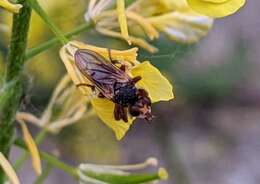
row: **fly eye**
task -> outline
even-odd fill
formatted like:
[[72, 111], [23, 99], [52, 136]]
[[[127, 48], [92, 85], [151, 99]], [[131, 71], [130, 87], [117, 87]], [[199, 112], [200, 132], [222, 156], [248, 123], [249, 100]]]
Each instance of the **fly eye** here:
[[143, 103], [144, 104], [145, 104], [149, 106], [151, 106], [151, 102], [150, 98], [146, 97], [145, 97], [142, 99]]
[[133, 106], [129, 108], [129, 111], [132, 116], [136, 117], [140, 115], [140, 111], [138, 107]]
[[139, 95], [143, 97], [147, 97], [148, 95], [147, 91], [146, 91], [143, 89], [138, 89], [138, 91]]

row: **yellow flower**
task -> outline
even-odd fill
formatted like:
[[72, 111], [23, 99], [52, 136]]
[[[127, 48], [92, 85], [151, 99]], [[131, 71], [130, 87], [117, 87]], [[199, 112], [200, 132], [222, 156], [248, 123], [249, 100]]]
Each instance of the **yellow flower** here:
[[186, 0], [179, 0], [172, 4], [172, 6], [176, 9], [174, 11], [157, 16], [156, 16], [149, 18], [149, 20], [152, 24], [154, 26], [159, 30], [165, 33], [171, 39], [178, 42], [185, 43], [194, 43], [199, 41], [202, 37], [206, 36], [208, 32], [211, 28], [213, 24], [213, 19], [203, 15], [201, 15], [195, 12], [190, 8], [188, 6]]
[[171, 39], [177, 42], [188, 44], [195, 43], [208, 34], [208, 32], [211, 28], [213, 24], [213, 20], [208, 18], [209, 17], [201, 16], [190, 16], [189, 14], [185, 13], [178, 12], [174, 12], [172, 13], [166, 14], [158, 17], [154, 17], [150, 19], [154, 26], [164, 33]]
[[247, 0], [187, 0], [189, 4], [190, 7], [197, 12], [201, 14], [209, 16], [215, 18], [219, 18], [227, 16], [233, 14], [239, 10], [239, 9], [245, 5], [246, 1]]
[[[104, 35], [124, 40], [128, 42], [128, 44], [133, 44], [141, 47], [147, 50], [152, 53], [156, 53], [158, 49], [149, 44], [146, 40], [136, 37], [132, 35], [130, 36], [128, 32], [128, 27], [133, 25], [137, 25], [142, 28], [147, 35], [150, 40], [157, 39], [159, 35], [158, 31], [154, 28], [150, 22], [145, 19], [142, 15], [130, 10], [125, 8], [125, 4], [124, 0], [117, 0], [117, 8], [114, 10], [109, 10], [103, 11], [105, 8], [101, 8], [101, 5], [100, 6], [101, 0], [95, 5], [94, 0], [90, 1], [88, 10], [85, 15], [86, 21], [93, 20], [96, 22], [96, 30], [100, 33]], [[109, 3], [113, 3], [110, 1], [106, 1], [106, 7], [107, 8]], [[100, 10], [99, 12], [95, 11], [96, 9]]]
[[[136, 60], [137, 52], [137, 48], [133, 48], [125, 51], [114, 50], [110, 50], [110, 56], [107, 48], [102, 48], [84, 44], [76, 41], [71, 41], [60, 50], [61, 59], [64, 63], [67, 70], [73, 81], [78, 87], [84, 95], [93, 96], [91, 101], [93, 108], [102, 121], [114, 131], [117, 139], [122, 139], [125, 134], [136, 117], [146, 118], [149, 119], [146, 115], [150, 114], [149, 102], [147, 102], [148, 98], [153, 102], [163, 101], [167, 101], [174, 98], [171, 85], [167, 79], [160, 73], [160, 71], [153, 66], [147, 61], [140, 63]], [[80, 68], [76, 64], [79, 60], [75, 58], [76, 52], [77, 54], [80, 48], [80, 51], [85, 50], [93, 51], [102, 57], [108, 62], [112, 59], [113, 61], [117, 61], [116, 67], [125, 66], [126, 69], [124, 74], [121, 73], [119, 76], [125, 75], [126, 72], [132, 80], [137, 77], [140, 79], [135, 86], [138, 90], [147, 92], [149, 96], [138, 96], [138, 102], [134, 101], [133, 104], [137, 103], [143, 105], [142, 103], [145, 101], [144, 106], [141, 106], [140, 114], [133, 116], [130, 105], [128, 107], [129, 112], [127, 112], [128, 119], [126, 120], [122, 117], [116, 120], [115, 107], [122, 102], [117, 103], [114, 97], [109, 98], [105, 96], [111, 93], [104, 94], [104, 92], [98, 88], [91, 89], [91, 85], [97, 87], [91, 81], [89, 76], [87, 79], [86, 75], [83, 75]], [[101, 99], [100, 92], [103, 96]], [[122, 95], [126, 95], [125, 91]], [[122, 71], [118, 67], [118, 70]], [[140, 100], [144, 100], [139, 102]]]
[[0, 7], [2, 7], [7, 10], [14, 13], [18, 13], [19, 11], [22, 7], [22, 5], [20, 4], [15, 4], [11, 3], [7, 0], [0, 0]]
[[[100, 34], [124, 40], [127, 40], [151, 53], [155, 53], [159, 50], [144, 39], [145, 34], [151, 40], [158, 39], [160, 32], [165, 33], [171, 39], [177, 42], [186, 43], [188, 44], [197, 42], [203, 37], [207, 35], [213, 24], [213, 19], [207, 16], [199, 14], [191, 9], [188, 5], [186, 0], [153, 0], [149, 1], [143, 0], [137, 0], [124, 10], [123, 5], [119, 6], [121, 11], [111, 10], [107, 10], [102, 12], [94, 18], [96, 25], [96, 29]], [[128, 28], [131, 29], [131, 35], [128, 35], [126, 22], [128, 24]], [[125, 33], [124, 34], [120, 34], [120, 30]], [[117, 18], [119, 15], [119, 22], [117, 22]]]

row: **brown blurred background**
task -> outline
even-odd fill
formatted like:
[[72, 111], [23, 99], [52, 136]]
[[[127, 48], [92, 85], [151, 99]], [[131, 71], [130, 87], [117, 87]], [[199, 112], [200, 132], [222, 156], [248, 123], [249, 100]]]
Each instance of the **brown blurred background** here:
[[[207, 37], [197, 44], [192, 46], [184, 46], [169, 41], [162, 36], [159, 41], [153, 42], [160, 50], [158, 54], [151, 55], [141, 50], [139, 58], [148, 59], [157, 66], [173, 81], [176, 99], [169, 103], [159, 103], [154, 106], [155, 119], [150, 125], [143, 121], [137, 121], [121, 142], [116, 141], [112, 131], [96, 118], [88, 119], [66, 128], [58, 135], [52, 135], [40, 146], [43, 150], [59, 152], [63, 160], [75, 165], [84, 162], [90, 163], [113, 164], [122, 164], [140, 162], [151, 156], [155, 156], [160, 160], [160, 164], [168, 169], [171, 177], [166, 184], [260, 184], [260, 82], [259, 78], [260, 64], [260, 20], [259, 16], [260, 2], [256, 0], [248, 0], [247, 5], [237, 14], [227, 18], [216, 21], [213, 29]], [[26, 71], [29, 78], [27, 94], [30, 98], [30, 102], [26, 109], [39, 116], [44, 108], [56, 83], [66, 70], [58, 56], [58, 48], [54, 48], [34, 58], [27, 64]], [[68, 1], [59, 1], [41, 1], [55, 21], [63, 30], [67, 31], [83, 20], [80, 18], [86, 9], [74, 0]], [[30, 46], [34, 46], [51, 37], [51, 33], [37, 16], [34, 16], [30, 39]], [[122, 48], [122, 43], [99, 35], [92, 30], [77, 38], [93, 44], [115, 48]], [[56, 170], [50, 176], [46, 183], [52, 184], [57, 183], [70, 184], [75, 182], [61, 171]], [[28, 161], [19, 174], [25, 184], [33, 183], [35, 177]], [[3, 67], [3, 59], [6, 55], [8, 39], [8, 34], [0, 33], [0, 59]], [[2, 13], [0, 17], [0, 22], [8, 22], [10, 17]], [[12, 157], [14, 161], [18, 155], [19, 151], [14, 148]], [[38, 129], [31, 127], [37, 133]], [[0, 72], [4, 68], [0, 66]]]

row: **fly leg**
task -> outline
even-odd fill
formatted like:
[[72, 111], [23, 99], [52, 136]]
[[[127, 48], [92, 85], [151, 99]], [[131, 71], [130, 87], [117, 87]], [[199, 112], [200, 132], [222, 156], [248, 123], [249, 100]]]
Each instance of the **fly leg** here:
[[95, 91], [95, 86], [93, 85], [82, 83], [78, 83], [80, 84], [76, 84], [77, 89], [78, 88], [83, 86], [90, 87], [93, 92]]
[[116, 60], [113, 60], [112, 57], [112, 53], [110, 52], [112, 52], [110, 48], [108, 48], [108, 52], [109, 58], [112, 64], [120, 64], [120, 62]]
[[135, 84], [143, 78], [141, 76], [137, 76], [133, 78], [132, 81], [134, 84]]
[[114, 112], [114, 116], [115, 120], [119, 121], [121, 118], [121, 112], [120, 108], [121, 110], [121, 105], [115, 103]]
[[124, 122], [128, 122], [127, 112], [127, 108], [124, 108], [122, 105], [118, 104], [115, 103], [114, 114], [115, 120], [119, 121], [121, 118]]
[[127, 123], [128, 122], [127, 109], [127, 108], [122, 107], [123, 112], [122, 117], [123, 121]]
[[108, 48], [109, 58], [112, 64], [120, 64], [122, 65], [118, 68], [124, 72], [126, 71], [126, 65], [123, 64], [116, 60], [113, 60], [112, 57], [111, 50], [112, 49]]
[[126, 70], [126, 65], [122, 64], [119, 69], [123, 71], [124, 73]]

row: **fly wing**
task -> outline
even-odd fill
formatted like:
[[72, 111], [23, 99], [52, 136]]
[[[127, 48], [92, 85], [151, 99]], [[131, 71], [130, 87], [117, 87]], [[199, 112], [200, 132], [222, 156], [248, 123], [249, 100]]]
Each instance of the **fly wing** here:
[[83, 75], [96, 87], [104, 96], [110, 99], [112, 99], [114, 95], [114, 86], [116, 82], [122, 83], [129, 82], [130, 78], [127, 74], [114, 65], [108, 61], [102, 56], [97, 53], [90, 50], [80, 49], [76, 51], [75, 56], [75, 63], [78, 68]]

